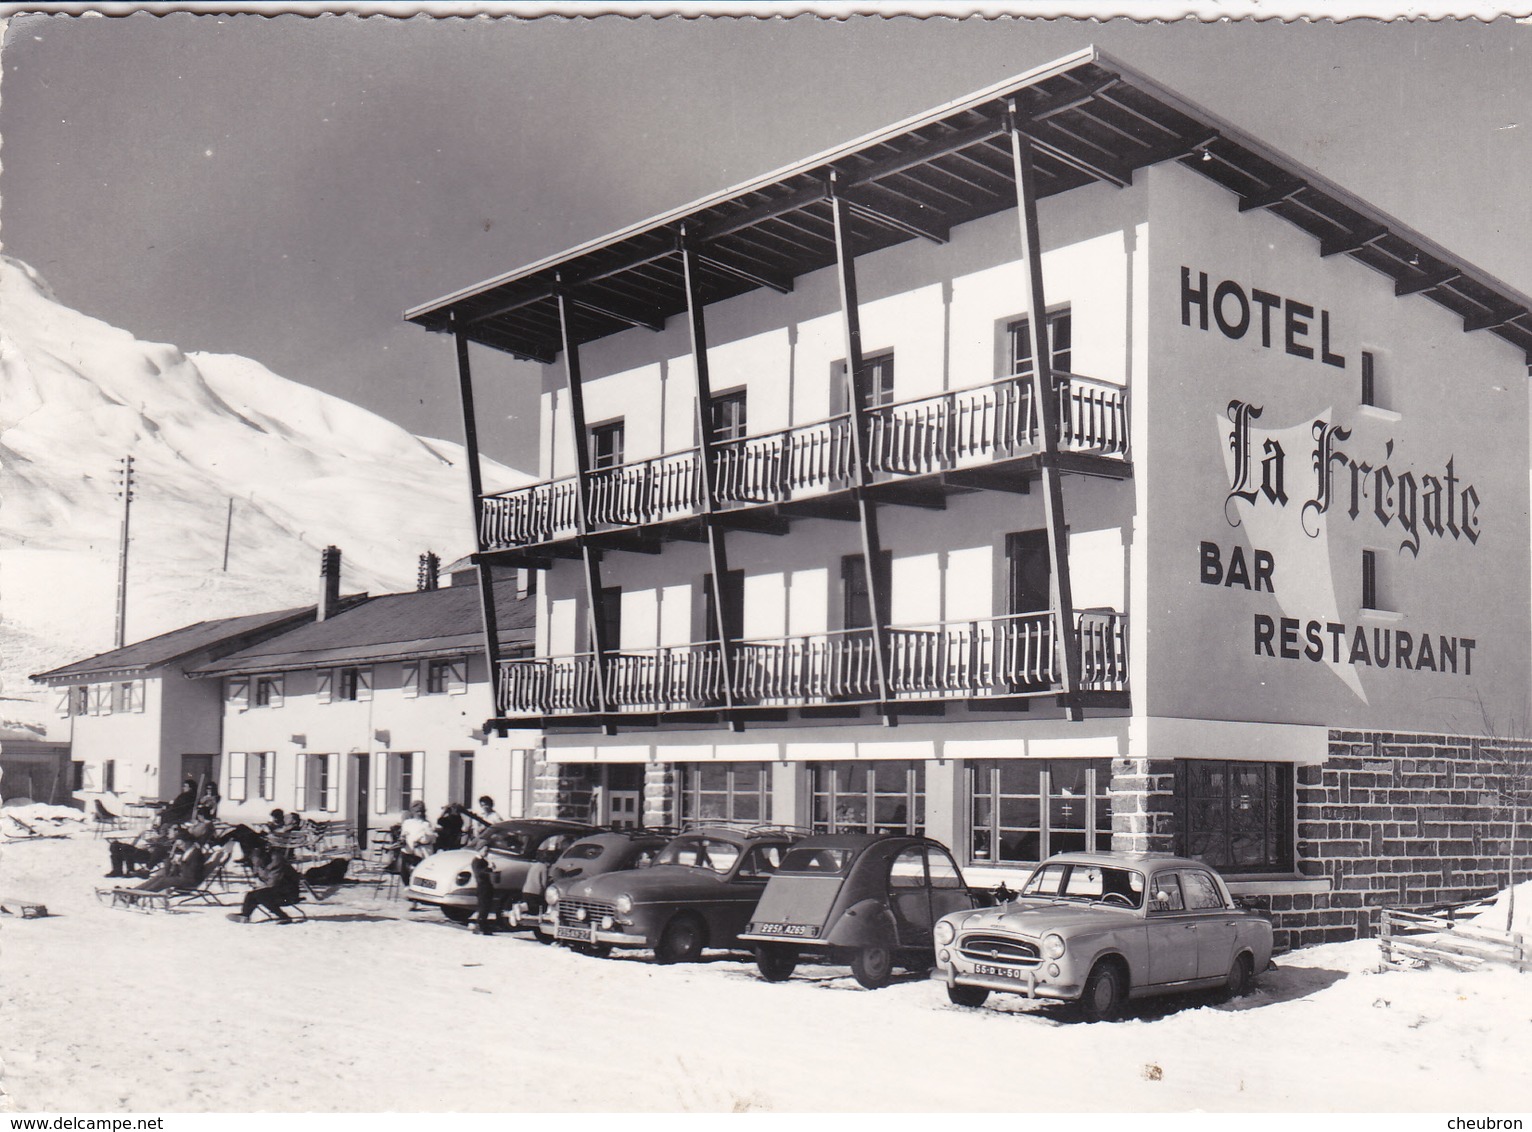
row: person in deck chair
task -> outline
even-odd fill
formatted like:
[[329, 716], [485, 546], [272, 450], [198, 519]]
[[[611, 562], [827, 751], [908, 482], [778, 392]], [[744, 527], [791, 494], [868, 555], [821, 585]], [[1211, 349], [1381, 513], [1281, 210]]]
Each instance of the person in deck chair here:
[[131, 840], [120, 840], [108, 842], [111, 870], [106, 876], [110, 878], [139, 876], [141, 868], [145, 876], [160, 865], [171, 853], [174, 842], [173, 831], [149, 826]]
[[159, 891], [178, 888], [193, 888], [201, 883], [206, 872], [206, 854], [201, 844], [190, 830], [183, 827], [176, 830], [174, 846], [169, 855], [152, 876], [141, 884], [134, 887], [139, 891]]
[[252, 863], [262, 885], [245, 894], [240, 913], [229, 913], [227, 918], [236, 922], [249, 923], [255, 907], [262, 907], [271, 913], [279, 922], [290, 923], [294, 919], [286, 913], [285, 907], [298, 903], [301, 897], [299, 877], [291, 865], [284, 849], [257, 849]]
[[192, 817], [197, 801], [196, 782], [189, 778], [183, 781], [183, 790], [159, 813], [158, 824], [163, 828], [184, 823]]

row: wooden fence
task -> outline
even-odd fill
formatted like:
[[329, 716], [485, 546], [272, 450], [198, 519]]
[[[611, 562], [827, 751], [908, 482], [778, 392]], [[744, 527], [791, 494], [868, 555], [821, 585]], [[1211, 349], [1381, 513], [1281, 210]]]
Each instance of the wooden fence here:
[[1381, 919], [1380, 947], [1385, 965], [1405, 965], [1415, 962], [1440, 965], [1463, 971], [1478, 970], [1487, 963], [1507, 965], [1523, 972], [1532, 970], [1532, 959], [1528, 956], [1522, 933], [1501, 931], [1455, 920], [1446, 915], [1383, 909]]

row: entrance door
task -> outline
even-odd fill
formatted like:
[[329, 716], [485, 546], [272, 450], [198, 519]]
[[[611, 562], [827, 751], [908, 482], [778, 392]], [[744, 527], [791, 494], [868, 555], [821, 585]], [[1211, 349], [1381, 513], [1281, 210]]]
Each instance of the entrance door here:
[[642, 826], [642, 795], [645, 770], [643, 764], [617, 764], [604, 767], [603, 782], [607, 808], [606, 820], [614, 829], [635, 828]]
[[217, 783], [217, 766], [218, 754], [182, 754], [181, 759], [181, 779], [192, 779], [197, 785], [199, 794], [208, 782]]
[[369, 805], [371, 785], [370, 762], [370, 753], [360, 753], [352, 755], [353, 767], [353, 788], [352, 811], [357, 845], [367, 847]]

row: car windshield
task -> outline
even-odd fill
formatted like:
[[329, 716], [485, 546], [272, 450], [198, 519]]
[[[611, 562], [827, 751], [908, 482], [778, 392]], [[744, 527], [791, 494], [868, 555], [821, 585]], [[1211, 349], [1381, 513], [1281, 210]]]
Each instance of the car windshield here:
[[719, 873], [726, 873], [733, 867], [740, 853], [739, 847], [732, 842], [706, 837], [684, 837], [671, 841], [654, 861], [655, 865], [678, 865], [706, 869]]
[[486, 840], [487, 844], [491, 847], [516, 856], [525, 856], [528, 851], [528, 841], [524, 834], [514, 831], [502, 831], [491, 834]]
[[1024, 885], [1021, 895], [1094, 903], [1098, 902], [1133, 908], [1142, 908], [1145, 884], [1142, 874], [1128, 869], [1090, 864], [1065, 862], [1050, 862], [1040, 866]]
[[843, 848], [801, 848], [790, 849], [778, 871], [785, 872], [824, 875], [844, 875], [854, 857], [852, 850]]
[[601, 857], [605, 849], [600, 843], [578, 843], [567, 849], [562, 855], [563, 860], [592, 860]]

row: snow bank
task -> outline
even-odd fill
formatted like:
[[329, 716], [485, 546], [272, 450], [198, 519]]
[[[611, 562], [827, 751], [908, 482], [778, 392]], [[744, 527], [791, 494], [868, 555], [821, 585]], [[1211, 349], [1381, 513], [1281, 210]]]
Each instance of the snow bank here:
[[1517, 885], [1514, 890], [1514, 912], [1509, 928], [1507, 924], [1508, 913], [1511, 909], [1511, 890], [1505, 890], [1498, 894], [1489, 909], [1476, 915], [1470, 922], [1479, 927], [1501, 931], [1510, 931], [1532, 934], [1532, 879]]

